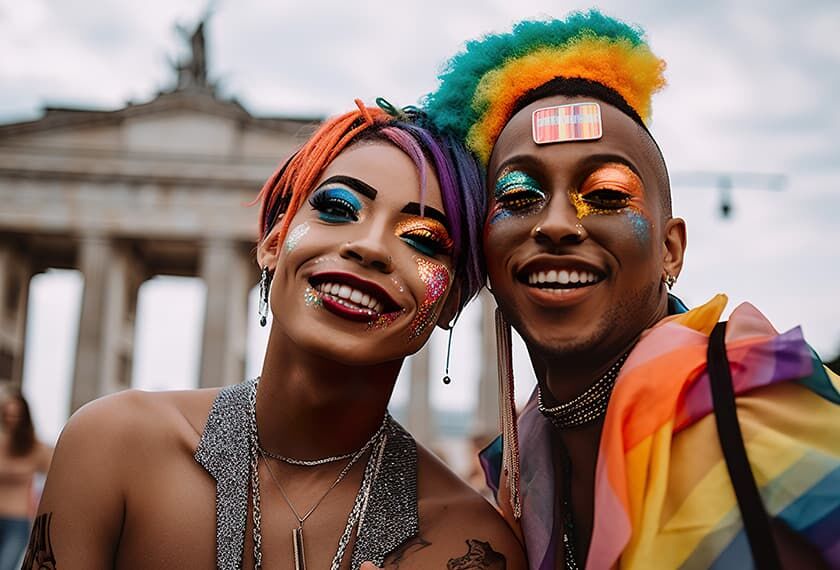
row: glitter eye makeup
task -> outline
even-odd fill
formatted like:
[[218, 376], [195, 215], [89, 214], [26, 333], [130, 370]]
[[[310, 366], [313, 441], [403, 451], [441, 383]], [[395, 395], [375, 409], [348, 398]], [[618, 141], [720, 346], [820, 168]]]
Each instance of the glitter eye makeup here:
[[327, 186], [316, 190], [310, 198], [309, 203], [318, 213], [320, 220], [330, 223], [341, 223], [351, 221], [358, 221], [359, 212], [362, 208], [361, 202], [353, 192], [343, 187]]
[[444, 265], [417, 257], [416, 261], [420, 278], [425, 285], [425, 296], [411, 325], [409, 336], [410, 341], [420, 337], [430, 325], [434, 325], [436, 319], [435, 310], [436, 306], [443, 296], [450, 282], [450, 273]]
[[430, 257], [440, 254], [450, 255], [454, 244], [445, 227], [438, 221], [430, 218], [413, 217], [399, 221], [396, 225], [394, 232], [396, 236], [418, 251]]
[[520, 170], [510, 170], [502, 174], [497, 180], [494, 191], [495, 203], [489, 215], [489, 223], [492, 224], [515, 215], [525, 215], [533, 212], [544, 204], [546, 196], [535, 179]]
[[645, 215], [643, 184], [635, 172], [625, 165], [618, 163], [611, 163], [598, 168], [586, 178], [579, 190], [573, 190], [569, 192], [571, 201], [575, 208], [579, 219], [592, 214], [615, 214], [621, 212], [627, 207]]
[[287, 253], [292, 252], [297, 246], [309, 230], [309, 223], [304, 223], [295, 227], [289, 232], [285, 242], [285, 249]]

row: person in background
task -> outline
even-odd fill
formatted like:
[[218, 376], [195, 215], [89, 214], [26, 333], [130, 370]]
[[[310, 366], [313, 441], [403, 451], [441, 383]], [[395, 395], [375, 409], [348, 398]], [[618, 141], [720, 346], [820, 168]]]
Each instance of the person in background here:
[[52, 455], [52, 448], [37, 440], [28, 404], [20, 391], [13, 391], [1, 400], [0, 407], [0, 424], [3, 428], [0, 432], [0, 570], [10, 570], [18, 568], [26, 544], [34, 508], [33, 485], [36, 473], [44, 474], [48, 471]]

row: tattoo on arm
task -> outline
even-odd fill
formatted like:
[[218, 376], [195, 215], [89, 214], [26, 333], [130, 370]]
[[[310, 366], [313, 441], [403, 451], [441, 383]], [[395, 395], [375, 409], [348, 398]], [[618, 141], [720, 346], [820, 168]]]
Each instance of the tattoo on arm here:
[[22, 566], [22, 570], [55, 570], [57, 566], [52, 549], [50, 535], [50, 526], [52, 513], [42, 513], [35, 519], [31, 533], [24, 561]]
[[390, 569], [396, 570], [399, 569], [401, 563], [406, 561], [406, 558], [410, 555], [430, 546], [432, 544], [419, 535], [414, 537], [409, 539], [388, 557], [385, 566]]
[[470, 539], [465, 542], [468, 546], [468, 550], [466, 554], [459, 558], [450, 559], [447, 564], [447, 570], [505, 570], [506, 566], [506, 560], [503, 555], [493, 550], [489, 543], [474, 539]]

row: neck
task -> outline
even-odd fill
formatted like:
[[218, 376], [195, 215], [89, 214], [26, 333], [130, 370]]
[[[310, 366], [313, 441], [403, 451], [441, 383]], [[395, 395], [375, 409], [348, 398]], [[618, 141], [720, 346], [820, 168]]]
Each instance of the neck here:
[[552, 406], [572, 399], [582, 393], [590, 386], [608, 372], [612, 365], [633, 348], [644, 331], [653, 326], [668, 314], [666, 295], [649, 318], [619, 338], [611, 342], [601, 341], [575, 351], [542, 351], [536, 348], [529, 347], [530, 354], [546, 404]]
[[403, 359], [367, 366], [356, 366], [339, 363], [302, 349], [285, 336], [273, 330], [268, 344], [257, 394], [256, 412], [260, 443], [267, 450], [297, 459], [314, 459], [353, 452], [362, 447], [381, 425]]

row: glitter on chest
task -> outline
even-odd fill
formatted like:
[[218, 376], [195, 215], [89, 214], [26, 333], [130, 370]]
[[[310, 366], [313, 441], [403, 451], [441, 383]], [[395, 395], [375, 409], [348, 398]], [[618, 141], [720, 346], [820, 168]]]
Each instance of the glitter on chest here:
[[421, 303], [410, 330], [409, 340], [413, 340], [421, 336], [428, 327], [434, 324], [436, 317], [434, 309], [446, 291], [450, 280], [449, 272], [445, 266], [417, 257], [418, 271], [421, 279], [426, 287], [425, 298]]

